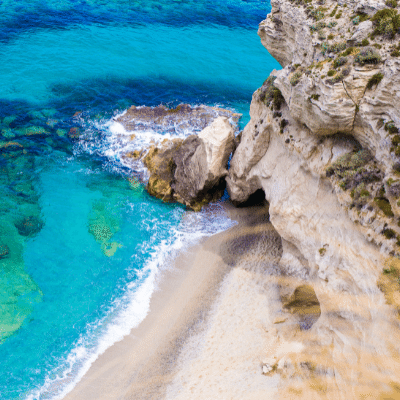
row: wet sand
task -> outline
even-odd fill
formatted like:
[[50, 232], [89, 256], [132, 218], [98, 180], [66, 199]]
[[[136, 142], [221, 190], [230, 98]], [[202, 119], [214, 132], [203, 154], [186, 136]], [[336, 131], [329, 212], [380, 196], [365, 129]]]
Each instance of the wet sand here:
[[[256, 281], [260, 272], [249, 267], [258, 264], [263, 271], [268, 250], [263, 250], [271, 241], [273, 258], [279, 257], [280, 239], [268, 221], [267, 206], [238, 209], [228, 206], [228, 212], [232, 219], [239, 221], [237, 225], [226, 231], [212, 236], [178, 256], [173, 267], [166, 270], [159, 276], [158, 289], [152, 296], [149, 313], [143, 322], [121, 341], [111, 347], [96, 360], [83, 378], [64, 399], [160, 399], [168, 397], [174, 398], [182, 389], [181, 374], [187, 368], [183, 365], [191, 361], [194, 342], [201, 340], [210, 326], [210, 321], [215, 319], [215, 306], [223, 298], [222, 293], [228, 293], [228, 298], [235, 302], [236, 293], [241, 290], [241, 296], [237, 297], [236, 304], [228, 304], [228, 314], [232, 316], [237, 312], [241, 315], [251, 314], [250, 309], [259, 314], [258, 318], [268, 320], [268, 298], [260, 292]], [[262, 357], [259, 353], [265, 346], [265, 335], [258, 335], [257, 330], [265, 330], [261, 321], [255, 332], [249, 324], [252, 337], [247, 341], [243, 336], [241, 353], [248, 362], [249, 356], [249, 345], [245, 342], [257, 342], [252, 351], [253, 356]], [[250, 376], [255, 372], [261, 377], [261, 360], [257, 359], [251, 369]], [[244, 263], [240, 271], [232, 277], [232, 273], [239, 261], [247, 259], [248, 271]], [[218, 332], [218, 323], [228, 324], [233, 322], [223, 318], [215, 325]], [[239, 331], [235, 332], [235, 322], [232, 326], [235, 336]]]

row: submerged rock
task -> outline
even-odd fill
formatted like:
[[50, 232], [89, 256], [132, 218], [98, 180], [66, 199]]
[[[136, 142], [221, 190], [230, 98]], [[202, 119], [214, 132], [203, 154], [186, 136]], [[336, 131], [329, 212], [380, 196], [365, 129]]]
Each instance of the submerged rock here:
[[80, 129], [77, 127], [71, 127], [68, 133], [68, 137], [71, 139], [79, 139], [80, 135]]
[[0, 260], [8, 257], [9, 255], [9, 247], [7, 245], [1, 244], [0, 245]]
[[16, 221], [14, 224], [18, 231], [21, 236], [30, 237], [34, 236], [38, 233], [39, 233], [43, 226], [43, 223], [38, 217], [34, 216], [30, 216]]

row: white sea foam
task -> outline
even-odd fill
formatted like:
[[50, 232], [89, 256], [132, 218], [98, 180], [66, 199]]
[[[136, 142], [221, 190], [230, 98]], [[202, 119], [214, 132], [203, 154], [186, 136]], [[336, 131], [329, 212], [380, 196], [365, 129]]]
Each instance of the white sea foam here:
[[[61, 399], [74, 388], [97, 358], [115, 343], [121, 340], [135, 327], [141, 323], [149, 311], [150, 299], [156, 287], [156, 277], [162, 269], [167, 267], [180, 251], [197, 242], [202, 238], [227, 229], [236, 223], [228, 218], [219, 203], [208, 206], [201, 213], [187, 212], [178, 227], [174, 230], [169, 239], [164, 240], [153, 248], [150, 258], [143, 268], [135, 271], [136, 279], [127, 284], [123, 296], [115, 300], [106, 316], [87, 327], [87, 333], [79, 338], [73, 349], [65, 359], [60, 361], [59, 366], [54, 370], [49, 372], [43, 386], [33, 391], [27, 396], [27, 400], [52, 399]], [[142, 245], [145, 252], [151, 246], [151, 241]]]
[[[84, 128], [84, 133], [76, 149], [79, 152], [85, 152], [91, 154], [96, 154], [107, 157], [112, 165], [112, 169], [116, 169], [120, 166], [126, 167], [134, 174], [144, 181], [148, 179], [147, 169], [145, 168], [141, 159], [136, 160], [125, 155], [137, 151], [146, 151], [153, 145], [157, 145], [166, 139], [170, 140], [174, 138], [179, 138], [183, 139], [191, 135], [199, 132], [202, 125], [201, 118], [191, 120], [189, 125], [184, 121], [180, 123], [172, 122], [166, 126], [157, 125], [148, 121], [138, 121], [138, 129], [131, 131], [127, 131], [123, 125], [116, 121], [127, 112], [127, 109], [121, 113], [108, 120], [98, 121], [81, 121]], [[221, 113], [227, 113], [224, 111], [209, 107], [206, 112], [216, 117]], [[232, 125], [237, 126], [237, 121], [232, 115], [229, 119]], [[197, 106], [193, 104], [193, 109]], [[227, 110], [233, 112], [235, 110]]]
[[[201, 213], [186, 212], [183, 217], [178, 227], [174, 229], [169, 238], [154, 246], [154, 238], [142, 245], [141, 253], [151, 253], [151, 257], [142, 268], [134, 270], [134, 280], [127, 284], [123, 296], [113, 302], [105, 317], [87, 326], [86, 334], [80, 337], [67, 357], [59, 362], [59, 367], [49, 372], [43, 386], [33, 391], [28, 395], [27, 400], [46, 399], [62, 399], [82, 378], [96, 359], [108, 348], [119, 341], [143, 320], [149, 311], [150, 300], [155, 288], [157, 276], [162, 269], [167, 267], [180, 251], [197, 242], [202, 238], [227, 229], [235, 223], [226, 216], [219, 203], [206, 206]], [[123, 156], [128, 152], [145, 149], [164, 140], [178, 137], [183, 138], [195, 132], [191, 130], [177, 129], [173, 132], [161, 133], [155, 130], [150, 125], [148, 130], [140, 130], [133, 132], [129, 132], [116, 120], [126, 112], [126, 111], [107, 121], [84, 121], [85, 133], [78, 145], [76, 151], [106, 156], [117, 170], [123, 165], [139, 175], [142, 179], [146, 177], [146, 170], [141, 161], [133, 162]], [[134, 133], [135, 139], [130, 139]], [[171, 229], [169, 224], [165, 229]]]

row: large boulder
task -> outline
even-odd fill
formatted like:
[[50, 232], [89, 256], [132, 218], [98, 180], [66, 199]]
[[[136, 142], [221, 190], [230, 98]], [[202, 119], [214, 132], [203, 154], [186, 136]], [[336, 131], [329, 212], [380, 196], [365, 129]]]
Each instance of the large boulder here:
[[176, 167], [173, 157], [175, 153], [183, 143], [183, 139], [175, 139], [173, 140], [165, 140], [159, 147], [153, 146], [150, 148], [143, 161], [150, 174], [149, 180], [147, 186], [147, 190], [149, 194], [158, 198], [166, 202], [174, 201], [173, 192], [171, 186], [174, 180], [174, 174]]
[[234, 128], [226, 117], [218, 117], [212, 123], [197, 135], [191, 135], [183, 141], [178, 139], [171, 141], [164, 141], [160, 147], [151, 148], [144, 160], [145, 164], [150, 172], [150, 176], [147, 189], [150, 194], [165, 201], [177, 201], [195, 210], [200, 210], [202, 206], [221, 197], [225, 188], [225, 179], [229, 157], [234, 147]]

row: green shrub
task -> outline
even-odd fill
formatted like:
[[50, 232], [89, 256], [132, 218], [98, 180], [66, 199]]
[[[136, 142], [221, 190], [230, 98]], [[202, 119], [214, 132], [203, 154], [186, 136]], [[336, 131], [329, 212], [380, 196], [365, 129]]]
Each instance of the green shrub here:
[[396, 234], [394, 230], [392, 229], [384, 229], [382, 232], [383, 235], [388, 239], [392, 239], [396, 237]]
[[329, 34], [328, 36], [328, 40], [333, 40], [334, 39], [334, 35], [333, 34]]
[[366, 47], [366, 48], [361, 50], [357, 56], [355, 60], [358, 63], [362, 65], [369, 64], [376, 64], [380, 62], [381, 61], [381, 57], [377, 51], [374, 48], [370, 47]]
[[364, 13], [359, 12], [354, 15], [350, 16], [350, 18], [354, 24], [357, 25], [357, 23], [355, 24], [354, 21], [358, 22], [359, 23], [363, 22], [369, 19], [369, 15], [365, 13]]
[[327, 74], [330, 78], [331, 77], [335, 75], [336, 73], [336, 71], [334, 70], [329, 70]]
[[330, 28], [331, 28], [335, 27], [338, 23], [335, 21], [333, 22], [328, 23], [327, 27]]
[[290, 79], [290, 82], [292, 86], [296, 86], [299, 82], [301, 78], [302, 74], [302, 72], [298, 71], [294, 73]]
[[388, 121], [384, 126], [385, 131], [389, 133], [390, 134], [395, 134], [399, 133], [399, 129], [395, 126], [393, 121]]
[[360, 22], [360, 17], [359, 16], [355, 17], [352, 21], [353, 25], [358, 25]]
[[374, 75], [369, 79], [366, 87], [368, 88], [366, 89], [372, 89], [373, 86], [379, 84], [383, 78], [384, 77], [382, 73], [378, 73]]
[[393, 217], [394, 215], [392, 208], [388, 199], [384, 197], [376, 197], [374, 200], [374, 201], [378, 207], [382, 210], [385, 215], [389, 217]]
[[394, 36], [400, 28], [400, 16], [396, 10], [388, 8], [379, 11], [375, 13], [371, 20], [374, 22], [375, 28], [373, 35], [381, 35], [386, 36], [390, 38], [394, 37]]
[[334, 17], [337, 11], [338, 7], [339, 6], [336, 6], [329, 16], [332, 17]]
[[356, 200], [369, 197], [370, 195], [369, 191], [366, 188], [366, 186], [364, 182], [362, 182], [362, 183], [352, 190], [350, 194], [352, 198]]
[[318, 9], [316, 10], [311, 10], [310, 15], [317, 21], [319, 21], [325, 17], [325, 14], [320, 10], [322, 9]]
[[344, 78], [344, 76], [342, 72], [338, 72], [332, 79], [328, 79], [326, 82], [329, 84], [335, 84], [341, 82]]
[[344, 52], [339, 55], [340, 56], [341, 56], [345, 57], [350, 55], [355, 49], [354, 47], [351, 47], [347, 48]]
[[272, 99], [273, 109], [275, 110], [279, 110], [281, 107], [285, 100], [281, 92], [278, 88], [274, 87], [273, 90], [272, 95]]
[[[373, 158], [371, 154], [367, 149], [347, 153], [340, 157], [326, 169], [326, 176], [329, 177], [335, 176], [341, 189], [345, 190], [352, 189], [350, 193], [351, 197], [356, 201], [355, 205], [360, 205], [365, 204], [366, 199], [371, 196], [370, 192], [367, 189], [367, 185], [371, 183], [381, 181], [383, 177], [381, 171], [372, 165]], [[384, 194], [379, 193], [379, 197], [384, 197]]]
[[328, 52], [332, 52], [337, 53], [342, 51], [346, 49], [346, 43], [344, 42], [338, 42], [340, 43], [335, 43], [329, 46], [328, 48]]
[[389, 54], [393, 57], [399, 57], [400, 55], [400, 51], [396, 49], [397, 50], [394, 50]]
[[326, 27], [326, 23], [322, 21], [321, 21], [317, 22], [317, 23], [310, 26], [310, 29], [312, 32], [319, 31], [325, 28]]
[[334, 68], [337, 68], [345, 64], [346, 64], [347, 60], [347, 58], [342, 56], [339, 56], [339, 57], [335, 59], [333, 64]]
[[320, 95], [316, 94], [314, 94], [310, 96], [309, 100], [312, 100], [310, 99], [317, 101], [319, 100]]
[[396, 146], [398, 146], [400, 143], [400, 137], [397, 133], [391, 140], [393, 145]]
[[363, 149], [359, 151], [345, 154], [337, 159], [327, 170], [327, 177], [331, 176], [335, 173], [337, 174], [342, 173], [346, 171], [355, 171], [369, 162], [373, 158], [368, 150]]
[[270, 76], [263, 84], [260, 90], [259, 98], [264, 104], [268, 105], [272, 104], [272, 108], [275, 110], [279, 110], [284, 102], [285, 101], [283, 96], [279, 89], [274, 86], [274, 82], [276, 78], [275, 76]]
[[340, 19], [342, 16], [342, 11], [339, 11], [339, 13], [337, 13], [335, 17], [336, 19]]
[[398, 4], [397, 1], [398, 0], [386, 0], [385, 4], [390, 7], [395, 8], [396, 8]]
[[360, 44], [364, 47], [369, 45], [370, 44], [369, 40], [365, 38], [365, 39], [362, 40]]

